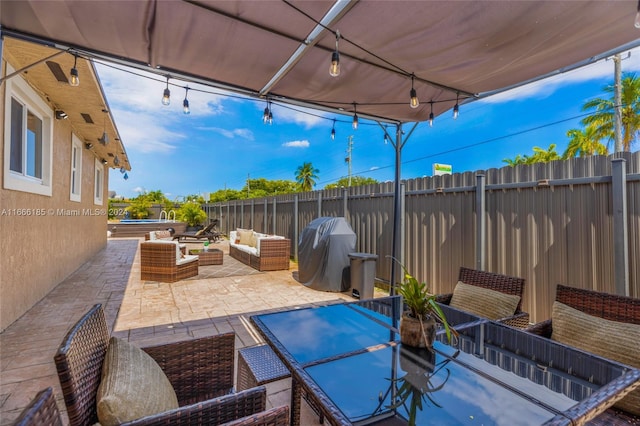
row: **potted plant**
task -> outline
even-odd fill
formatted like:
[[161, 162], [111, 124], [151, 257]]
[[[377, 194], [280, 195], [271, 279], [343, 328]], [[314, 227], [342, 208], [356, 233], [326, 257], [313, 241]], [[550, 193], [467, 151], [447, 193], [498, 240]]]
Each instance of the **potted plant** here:
[[184, 202], [180, 208], [177, 213], [178, 219], [182, 221], [187, 223], [188, 229], [189, 231], [196, 230], [195, 228], [203, 223], [207, 219], [207, 215], [205, 211], [201, 207], [198, 203], [194, 202]]
[[436, 331], [436, 322], [440, 323], [444, 326], [448, 341], [451, 341], [451, 334], [458, 334], [450, 327], [442, 310], [436, 301], [436, 296], [429, 293], [428, 287], [425, 282], [420, 282], [408, 272], [404, 265], [401, 265], [404, 272], [404, 280], [396, 286], [397, 293], [403, 297], [403, 301], [406, 308], [402, 315], [400, 325], [400, 336], [402, 344], [414, 347], [425, 348], [431, 348], [435, 339]]

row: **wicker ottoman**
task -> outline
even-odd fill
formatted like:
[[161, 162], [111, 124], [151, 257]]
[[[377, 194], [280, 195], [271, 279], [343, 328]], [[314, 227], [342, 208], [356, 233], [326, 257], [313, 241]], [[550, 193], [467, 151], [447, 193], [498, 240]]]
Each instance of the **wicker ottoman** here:
[[200, 250], [190, 250], [188, 254], [194, 255], [198, 255], [199, 259], [199, 266], [210, 265], [219, 265], [223, 264], [223, 254], [222, 250], [218, 249], [209, 249], [208, 251]]

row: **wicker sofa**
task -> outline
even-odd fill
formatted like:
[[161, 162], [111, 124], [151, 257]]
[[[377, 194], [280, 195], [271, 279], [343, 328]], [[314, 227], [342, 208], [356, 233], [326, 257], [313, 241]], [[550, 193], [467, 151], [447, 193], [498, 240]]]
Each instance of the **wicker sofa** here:
[[[613, 321], [617, 323], [640, 325], [640, 299], [616, 295], [584, 289], [576, 288], [559, 284], [556, 288], [556, 296], [555, 301], [588, 315], [608, 321]], [[640, 416], [632, 414], [617, 407], [612, 407], [601, 413], [587, 424], [592, 425], [640, 425]], [[558, 338], [554, 334], [553, 319], [548, 319], [526, 328], [527, 332], [548, 338], [552, 338], [560, 343], [565, 344], [562, 333]], [[588, 344], [580, 343], [589, 341], [583, 329], [574, 334], [576, 341], [575, 345], [591, 352], [597, 351]], [[610, 354], [605, 355], [595, 352], [599, 355], [621, 362], [623, 361]], [[637, 350], [632, 343], [627, 345], [630, 354]], [[608, 334], [612, 333], [611, 328], [605, 322], [602, 326], [606, 328]], [[640, 397], [640, 390], [636, 390], [636, 398]], [[630, 341], [634, 339], [631, 335], [627, 335]], [[594, 335], [593, 329], [591, 329], [589, 335]], [[562, 322], [565, 318], [561, 318], [556, 320]], [[638, 368], [638, 364], [632, 366]]]
[[179, 242], [161, 240], [145, 241], [140, 244], [141, 256], [141, 280], [157, 281], [170, 283], [198, 275], [199, 259], [197, 255], [184, 255]]
[[[216, 424], [235, 425], [288, 425], [289, 411], [287, 406], [279, 407], [266, 411], [266, 389], [262, 386], [233, 393], [234, 374], [235, 334], [231, 332], [213, 336], [143, 348], [144, 352], [151, 356], [166, 375], [175, 392], [179, 404], [178, 408], [123, 423], [129, 425], [211, 425]], [[61, 344], [54, 358], [71, 426], [94, 425], [98, 420], [98, 390], [101, 382], [103, 367], [111, 339], [102, 306], [98, 304], [92, 307], [70, 330]]]
[[[248, 265], [260, 271], [267, 271], [284, 270], [289, 269], [290, 263], [290, 259], [291, 241], [281, 236], [262, 234], [251, 230], [240, 230], [230, 231], [229, 246], [229, 255], [243, 263]], [[244, 241], [243, 232], [245, 236], [250, 233], [251, 236], [250, 241]]]
[[[463, 267], [460, 267], [458, 281], [468, 285], [480, 287], [500, 292], [506, 294], [521, 297], [513, 314], [503, 318], [498, 319], [497, 321], [507, 325], [519, 328], [525, 328], [529, 325], [529, 314], [521, 310], [522, 304], [522, 299], [524, 291], [525, 279], [521, 278]], [[453, 297], [453, 292], [446, 294], [441, 294], [437, 296], [437, 301], [444, 304], [449, 305]]]

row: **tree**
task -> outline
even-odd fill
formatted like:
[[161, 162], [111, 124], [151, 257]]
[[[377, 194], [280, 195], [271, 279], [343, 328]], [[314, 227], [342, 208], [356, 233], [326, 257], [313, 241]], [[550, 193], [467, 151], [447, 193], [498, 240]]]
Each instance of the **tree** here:
[[[624, 151], [630, 151], [630, 147], [637, 139], [640, 128], [640, 81], [635, 74], [624, 74], [622, 80], [621, 94], [622, 130], [622, 142]], [[615, 103], [615, 88], [613, 84], [603, 87], [603, 91], [611, 94], [610, 99], [598, 98], [586, 102], [582, 109], [586, 111], [596, 109], [593, 113], [582, 120], [581, 123], [586, 126], [594, 126], [598, 140], [605, 140], [614, 141]]]
[[[359, 186], [379, 183], [378, 181], [372, 178], [368, 177], [356, 176], [351, 176], [351, 186]], [[345, 187], [349, 186], [349, 177], [344, 177], [333, 183], [326, 185], [324, 189], [331, 189]]]
[[137, 197], [131, 200], [129, 206], [124, 209], [130, 213], [131, 218], [136, 219], [143, 219], [147, 218], [150, 214], [150, 209], [152, 204], [143, 193]]
[[313, 167], [312, 163], [306, 162], [297, 168], [296, 173], [296, 179], [298, 184], [301, 191], [311, 191], [315, 185], [315, 181], [318, 177], [319, 170]]
[[513, 167], [517, 165], [526, 164], [527, 164], [527, 159], [528, 159], [527, 155], [523, 156], [519, 154], [518, 153], [514, 159], [503, 159], [502, 161], [506, 163], [510, 166]]
[[512, 166], [523, 164], [532, 164], [542, 162], [547, 162], [555, 160], [559, 160], [563, 158], [555, 151], [556, 144], [550, 144], [549, 148], [545, 150], [545, 149], [538, 147], [533, 147], [534, 154], [531, 156], [526, 155], [522, 156], [519, 154], [513, 159], [505, 159], [502, 161]]
[[598, 130], [594, 125], [589, 125], [584, 130], [574, 129], [570, 129], [567, 133], [567, 135], [570, 139], [569, 143], [562, 157], [564, 159], [566, 159], [577, 156], [583, 157], [593, 155], [606, 155], [608, 152], [607, 147], [601, 143], [597, 136]]

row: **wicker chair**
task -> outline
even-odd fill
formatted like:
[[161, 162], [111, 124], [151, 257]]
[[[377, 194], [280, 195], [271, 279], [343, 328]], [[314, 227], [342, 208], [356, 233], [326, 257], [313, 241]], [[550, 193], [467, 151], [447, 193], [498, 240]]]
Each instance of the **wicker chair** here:
[[[558, 284], [556, 290], [556, 296], [555, 300], [590, 315], [613, 321], [636, 324], [640, 324], [640, 299], [615, 295], [583, 289], [575, 288]], [[610, 408], [590, 422], [589, 425], [640, 425], [640, 418], [631, 414], [615, 408]], [[543, 337], [550, 338], [553, 330], [552, 320], [549, 319], [528, 327], [526, 331]]]
[[170, 283], [198, 275], [198, 268], [199, 264], [197, 256], [186, 256], [178, 262], [176, 258], [176, 242], [149, 242], [140, 243], [141, 257], [141, 280], [157, 281]]
[[37, 395], [22, 412], [13, 424], [16, 426], [33, 426], [37, 425], [62, 426], [63, 424], [53, 393], [53, 389], [49, 387], [37, 393]]
[[[519, 328], [526, 328], [529, 324], [529, 314], [521, 310], [523, 293], [524, 291], [525, 279], [494, 273], [461, 267], [459, 271], [459, 276], [458, 280], [469, 285], [473, 285], [493, 290], [512, 295], [520, 296], [520, 301], [513, 316], [503, 318], [498, 321], [504, 324]], [[454, 293], [447, 294], [441, 294], [437, 296], [437, 301], [448, 306]]]
[[[221, 424], [264, 411], [266, 404], [266, 388], [257, 387], [233, 394], [235, 333], [227, 333], [219, 335], [181, 342], [143, 348], [159, 365], [166, 374], [176, 393], [180, 408], [140, 419], [129, 423], [137, 425], [164, 424], [178, 425]], [[97, 422], [97, 393], [101, 378], [102, 365], [105, 357], [110, 337], [102, 306], [98, 303], [74, 325], [63, 340], [54, 358], [71, 426], [92, 425]]]

